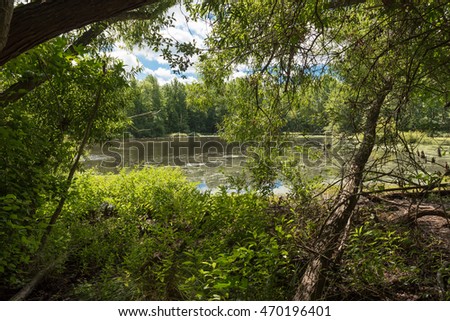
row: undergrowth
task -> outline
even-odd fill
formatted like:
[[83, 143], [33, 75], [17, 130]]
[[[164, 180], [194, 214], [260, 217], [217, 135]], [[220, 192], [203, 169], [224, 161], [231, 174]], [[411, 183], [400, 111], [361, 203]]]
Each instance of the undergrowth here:
[[[217, 194], [203, 193], [196, 189], [196, 185], [188, 182], [179, 169], [148, 168], [114, 175], [100, 175], [90, 172], [78, 175], [71, 188], [61, 218], [55, 226], [44, 257], [47, 261], [54, 260], [58, 265], [31, 299], [74, 300], [290, 300], [294, 295], [298, 282], [311, 254], [311, 243], [326, 212], [324, 206], [312, 201], [305, 189], [290, 198], [273, 197], [254, 192], [230, 193], [224, 188]], [[393, 225], [379, 222], [368, 216], [360, 215], [359, 220], [352, 226], [340, 265], [331, 267], [328, 277], [329, 290], [324, 298], [334, 300], [349, 299], [439, 299], [436, 287], [436, 274], [442, 267], [442, 256], [410, 226]], [[55, 204], [49, 203], [38, 210], [51, 213]], [[443, 297], [448, 299], [448, 291]]]
[[269, 210], [268, 200], [254, 193], [228, 194], [225, 190], [215, 195], [198, 191], [192, 183], [187, 182], [179, 169], [153, 169], [149, 168], [139, 171], [123, 172], [118, 175], [80, 175], [72, 188], [60, 223], [55, 229], [52, 245], [66, 252], [66, 258], [60, 270], [60, 277], [71, 276], [73, 280], [70, 291], [64, 294], [70, 299], [94, 300], [172, 300], [176, 299], [195, 300], [273, 300], [286, 299], [292, 295], [296, 271], [293, 258], [296, 254], [295, 242], [292, 236], [295, 225], [295, 212], [280, 214]]

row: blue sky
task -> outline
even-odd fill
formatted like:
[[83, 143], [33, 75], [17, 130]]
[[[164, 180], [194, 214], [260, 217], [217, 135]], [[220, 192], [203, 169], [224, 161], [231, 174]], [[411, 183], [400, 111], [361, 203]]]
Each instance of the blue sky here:
[[[197, 79], [197, 75], [195, 65], [191, 67], [183, 74], [184, 78], [173, 73], [168, 63], [162, 57], [160, 52], [155, 52], [150, 48], [136, 48], [131, 51], [125, 50], [119, 43], [110, 55], [123, 60], [128, 70], [134, 67], [142, 67], [142, 72], [136, 75], [138, 79], [143, 79], [148, 75], [152, 75], [156, 77], [160, 85], [164, 85], [176, 78], [183, 83], [191, 83]], [[177, 5], [169, 10], [168, 15], [174, 14], [175, 19], [174, 26], [162, 32], [166, 36], [171, 37], [181, 42], [190, 42], [195, 39], [197, 45], [201, 48], [205, 48], [204, 40], [210, 29], [207, 21], [194, 21], [190, 20], [183, 6]], [[245, 71], [249, 69], [245, 66], [239, 66], [230, 78], [232, 79], [246, 75]], [[191, 61], [195, 63], [198, 57], [194, 57]]]
[[[183, 83], [189, 83], [197, 80], [197, 75], [194, 66], [190, 67], [184, 74], [185, 78], [175, 74], [171, 70], [169, 64], [161, 57], [161, 53], [155, 52], [150, 48], [136, 48], [131, 51], [127, 50], [119, 43], [110, 55], [125, 61], [124, 62], [128, 70], [137, 67], [141, 67], [142, 71], [137, 76], [138, 79], [143, 79], [148, 75], [152, 75], [156, 77], [160, 85], [166, 84], [176, 77]], [[195, 22], [190, 20], [188, 23], [186, 11], [183, 7], [176, 6], [169, 10], [169, 15], [174, 14], [175, 19], [174, 26], [164, 31], [164, 35], [182, 42], [195, 40], [200, 47], [204, 47], [204, 39], [208, 32], [209, 27], [206, 21], [201, 21]], [[194, 57], [193, 62], [198, 58]]]

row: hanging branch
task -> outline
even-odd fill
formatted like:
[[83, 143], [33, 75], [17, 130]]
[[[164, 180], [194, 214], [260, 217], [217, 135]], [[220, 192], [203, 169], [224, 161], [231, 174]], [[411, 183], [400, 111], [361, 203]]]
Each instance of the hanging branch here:
[[[50, 79], [50, 77], [45, 75], [45, 68], [43, 73], [22, 76], [18, 81], [0, 93], [0, 108], [5, 106], [18, 100]], [[78, 46], [87, 46], [96, 38], [108, 27], [108, 23], [99, 23], [93, 25], [86, 31], [70, 46], [65, 51], [65, 53], [69, 53], [75, 55], [79, 55], [75, 48]]]

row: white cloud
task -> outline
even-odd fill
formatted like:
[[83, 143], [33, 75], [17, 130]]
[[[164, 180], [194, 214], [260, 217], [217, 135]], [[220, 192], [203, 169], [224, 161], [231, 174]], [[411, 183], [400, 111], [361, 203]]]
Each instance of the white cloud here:
[[189, 29], [190, 30], [200, 38], [201, 38], [201, 43], [199, 44], [203, 44], [207, 34], [211, 31], [210, 30], [208, 23], [205, 21], [189, 21], [187, 25]]
[[[195, 40], [196, 44], [199, 48], [205, 48], [204, 41], [208, 32], [208, 27], [206, 22], [202, 21], [194, 21], [189, 18], [183, 5], [177, 5], [168, 10], [167, 16], [173, 15], [175, 19], [172, 26], [165, 29], [161, 32], [163, 36], [182, 43], [185, 42], [191, 42]], [[160, 64], [167, 64], [167, 61], [161, 56], [161, 52], [156, 52], [151, 48], [146, 47], [142, 48], [137, 48], [137, 47], [132, 50], [137, 56], [141, 56], [150, 61], [154, 61]], [[196, 62], [198, 58], [194, 57], [192, 61]]]
[[242, 71], [236, 71], [232, 73], [230, 77], [230, 80], [233, 80], [237, 78], [242, 78], [248, 75], [248, 74]]
[[135, 54], [123, 49], [116, 47], [112, 52], [108, 53], [109, 56], [122, 60], [125, 66], [125, 71], [129, 72], [133, 69], [135, 69], [141, 67], [142, 65], [138, 58], [137, 58]]
[[169, 15], [173, 15], [175, 19], [174, 28], [185, 30], [192, 34], [194, 38], [195, 36], [199, 39], [203, 40], [209, 32], [210, 28], [208, 22], [200, 20], [194, 21], [190, 18], [184, 5], [179, 6], [175, 6], [170, 9], [168, 13]]
[[184, 28], [178, 28], [170, 27], [162, 32], [163, 36], [174, 39], [175, 40], [182, 43], [188, 42], [192, 42], [195, 38], [197, 42], [197, 43], [202, 40], [198, 37], [197, 37]]
[[152, 75], [157, 79], [159, 84], [162, 85], [169, 83], [175, 78], [182, 83], [191, 83], [197, 80], [196, 77], [192, 76], [182, 77], [178, 75], [173, 73], [169, 68], [164, 68], [160, 67], [155, 70], [153, 70], [149, 68], [144, 68], [141, 74], [140, 78], [144, 78], [148, 75]]
[[161, 67], [153, 71], [153, 73], [156, 77], [164, 79], [169, 79], [173, 78], [174, 74], [168, 69], [162, 68]]
[[162, 56], [160, 51], [156, 52], [151, 49], [151, 48], [146, 47], [144, 48], [134, 48], [133, 53], [137, 56], [139, 56], [144, 58], [149, 61], [153, 61], [158, 63], [159, 64], [167, 64], [167, 62]]
[[189, 77], [183, 78], [178, 78], [178, 80], [182, 83], [186, 84], [195, 82], [196, 80], [197, 82], [197, 78], [190, 76]]
[[242, 64], [238, 64], [235, 68], [230, 77], [230, 80], [233, 80], [237, 78], [242, 78], [248, 76], [250, 69], [247, 65]]
[[[153, 48], [147, 47], [140, 48], [136, 47], [130, 52], [126, 50], [124, 44], [118, 42], [113, 51], [108, 55], [122, 60], [126, 66], [126, 70], [129, 71], [134, 68], [141, 67], [141, 71], [137, 75], [137, 79], [142, 79], [149, 75], [155, 76], [161, 85], [171, 82], [176, 77], [181, 83], [190, 83], [197, 80], [195, 67], [191, 66], [184, 72], [185, 78], [173, 73], [170, 69], [168, 62], [162, 57], [161, 52], [155, 52]], [[191, 42], [195, 39], [196, 45], [200, 48], [204, 48], [204, 41], [209, 29], [206, 21], [193, 21], [187, 16], [186, 9], [182, 6], [178, 5], [169, 10], [168, 15], [173, 15], [175, 19], [173, 26], [162, 31], [163, 35], [180, 42]], [[191, 57], [191, 62], [195, 64], [198, 60], [197, 56]]]
[[197, 71], [195, 66], [190, 66], [186, 69], [185, 74], [197, 74]]

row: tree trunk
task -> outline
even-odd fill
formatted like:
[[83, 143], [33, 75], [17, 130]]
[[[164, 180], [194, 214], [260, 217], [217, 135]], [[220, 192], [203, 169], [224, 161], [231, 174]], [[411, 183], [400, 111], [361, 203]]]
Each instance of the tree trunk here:
[[63, 0], [55, 0], [46, 2], [32, 3], [19, 6], [14, 9], [6, 44], [0, 54], [0, 66], [3, 65], [11, 59], [44, 42], [69, 31], [83, 27], [92, 23], [102, 21], [116, 16], [127, 11], [158, 2], [160, 0], [112, 0], [108, 1], [74, 0], [69, 1]]
[[364, 169], [375, 144], [376, 134], [376, 128], [381, 108], [384, 102], [386, 97], [392, 88], [392, 84], [388, 81], [379, 92], [377, 97], [370, 106], [368, 110], [363, 135], [363, 140], [350, 167], [349, 172], [342, 188], [339, 194], [336, 207], [329, 215], [327, 219], [324, 223], [318, 236], [314, 247], [315, 253], [307, 266], [298, 286], [294, 299], [302, 301], [309, 300], [317, 300], [321, 298], [326, 284], [326, 272], [335, 259], [340, 256], [337, 250], [339, 243], [343, 241], [346, 227], [351, 217], [358, 200], [363, 178]]
[[0, 0], [0, 52], [3, 52], [2, 51], [5, 46], [7, 42], [10, 25], [11, 20], [14, 8], [14, 1], [12, 0]]

